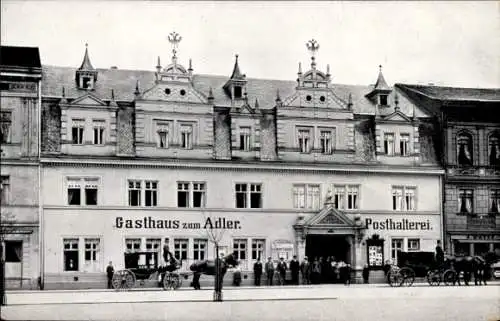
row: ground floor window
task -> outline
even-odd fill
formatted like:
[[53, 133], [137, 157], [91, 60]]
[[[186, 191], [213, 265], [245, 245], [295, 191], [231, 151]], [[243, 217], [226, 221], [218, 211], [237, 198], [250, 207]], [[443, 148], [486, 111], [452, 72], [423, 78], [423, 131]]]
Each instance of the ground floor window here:
[[454, 251], [455, 255], [460, 256], [466, 256], [470, 255], [470, 243], [458, 242], [457, 240], [454, 245]]
[[265, 240], [263, 239], [252, 239], [252, 255], [251, 259], [254, 260], [260, 259], [261, 260], [265, 260]]
[[188, 258], [188, 239], [175, 239], [174, 242], [174, 255], [176, 259], [181, 260], [187, 260]]
[[79, 271], [79, 251], [78, 247], [79, 243], [79, 238], [68, 238], [63, 240], [64, 248], [64, 254], [63, 252], [64, 260], [64, 271]]
[[195, 239], [193, 243], [193, 259], [196, 260], [205, 260], [206, 258], [206, 253], [208, 241], [205, 239]]
[[100, 239], [96, 238], [83, 239], [85, 244], [84, 257], [84, 265], [85, 263], [84, 269], [88, 271], [88, 270], [93, 271], [98, 271], [101, 262], [100, 255]]
[[23, 242], [21, 241], [7, 241], [6, 239], [5, 244], [5, 262], [8, 263], [20, 263], [22, 262], [23, 252]]
[[400, 238], [393, 238], [391, 241], [391, 256], [392, 262], [393, 264], [397, 264], [398, 255], [398, 251], [403, 251], [403, 247], [404, 239]]

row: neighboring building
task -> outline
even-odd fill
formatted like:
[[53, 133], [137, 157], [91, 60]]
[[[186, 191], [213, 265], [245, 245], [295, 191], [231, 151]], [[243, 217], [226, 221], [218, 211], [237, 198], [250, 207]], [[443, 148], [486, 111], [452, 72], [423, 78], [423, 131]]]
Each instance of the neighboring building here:
[[500, 108], [500, 89], [483, 89], [455, 88], [432, 86], [402, 85], [397, 84], [395, 87], [403, 91], [422, 108], [435, 116], [437, 127], [441, 127], [442, 142], [439, 147], [445, 170], [444, 211], [447, 249], [449, 253], [460, 255], [482, 255], [495, 251], [500, 255], [500, 216], [499, 212], [500, 192], [500, 120], [498, 116]]
[[39, 135], [41, 66], [38, 48], [24, 47], [0, 46], [0, 103], [1, 107], [0, 118], [1, 160], [1, 239], [5, 248], [5, 274], [7, 287], [37, 287], [36, 281], [40, 271], [39, 266]]
[[46, 285], [99, 280], [108, 261], [113, 261], [116, 269], [127, 267], [123, 253], [141, 250], [151, 252], [151, 260], [161, 260], [160, 249], [167, 243], [187, 268], [192, 260], [214, 257], [215, 253], [205, 228], [225, 229], [220, 243], [222, 253], [235, 251], [246, 274], [258, 257], [325, 256], [332, 256], [349, 262], [359, 271], [367, 261], [376, 270], [386, 259], [397, 258], [397, 250], [433, 251], [437, 240], [442, 239], [441, 184], [443, 173], [434, 152], [434, 131], [431, 114], [410, 102], [397, 88], [388, 86], [380, 70], [375, 86], [333, 85], [329, 68], [324, 73], [317, 68], [315, 58], [316, 42], [308, 43], [313, 55], [310, 69], [303, 73], [299, 63], [297, 81], [266, 80], [246, 77], [241, 71], [237, 55], [231, 77], [194, 74], [191, 59], [187, 69], [179, 63], [176, 53], [177, 38], [173, 35], [174, 53], [170, 64], [162, 68], [159, 57], [156, 71], [97, 69], [92, 66], [87, 48], [80, 68], [43, 66], [42, 119], [42, 181], [44, 229], [44, 273]]

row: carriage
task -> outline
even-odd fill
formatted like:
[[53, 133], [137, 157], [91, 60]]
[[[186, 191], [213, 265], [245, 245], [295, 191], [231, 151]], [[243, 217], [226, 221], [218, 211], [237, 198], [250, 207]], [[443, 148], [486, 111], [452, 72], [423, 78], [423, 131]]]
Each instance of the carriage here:
[[176, 262], [176, 265], [168, 268], [165, 266], [159, 266], [158, 253], [154, 252], [134, 252], [132, 253], [125, 253], [125, 269], [116, 271], [113, 275], [112, 280], [113, 288], [117, 290], [127, 290], [134, 287], [138, 280], [142, 285], [147, 281], [152, 281], [157, 282], [158, 286], [162, 286], [164, 290], [174, 290], [180, 287], [182, 283], [182, 279], [180, 274], [176, 272], [181, 266], [181, 262]]
[[388, 283], [392, 286], [412, 286], [416, 278], [426, 278], [427, 282], [432, 286], [438, 285], [443, 282], [447, 285], [451, 285], [455, 283], [457, 279], [457, 274], [450, 262], [453, 262], [447, 259], [445, 264], [439, 267], [435, 259], [434, 252], [426, 252], [422, 251], [416, 252], [406, 252], [398, 251], [398, 264], [390, 267], [387, 276]]

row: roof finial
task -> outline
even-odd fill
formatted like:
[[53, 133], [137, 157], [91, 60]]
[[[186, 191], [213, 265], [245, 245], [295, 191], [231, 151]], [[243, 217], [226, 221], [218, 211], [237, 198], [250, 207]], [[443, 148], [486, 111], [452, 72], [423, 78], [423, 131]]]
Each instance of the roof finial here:
[[189, 66], [188, 71], [192, 71], [193, 70], [192, 65], [192, 60], [190, 57], [189, 62]]
[[256, 97], [254, 106], [256, 109], [260, 107], [258, 101], [258, 100]]
[[306, 44], [307, 47], [311, 54], [311, 61], [312, 59], [311, 65], [312, 69], [315, 69], [316, 66], [315, 57], [316, 52], [319, 50], [319, 43], [314, 39], [310, 39]]
[[302, 75], [302, 71], [301, 62], [299, 62], [298, 70], [298, 74], [299, 76]]
[[280, 94], [279, 89], [278, 87], [277, 91], [276, 102], [281, 102]]
[[208, 100], [212, 100], [212, 102], [214, 98], [213, 93], [212, 87], [209, 88], [208, 98], [207, 96]]
[[160, 60], [160, 56], [158, 56], [157, 59], [157, 65], [156, 67], [158, 74], [161, 70], [161, 66], [162, 68]]
[[232, 75], [231, 75], [230, 79], [244, 80], [245, 79], [245, 75], [241, 73], [238, 62], [238, 59], [239, 55], [237, 54], [235, 54], [235, 63], [233, 69]]
[[88, 43], [86, 43], [85, 46], [85, 52], [83, 60], [79, 70], [95, 70], [90, 61], [88, 50]]
[[327, 76], [330, 76], [330, 66], [331, 65], [327, 64], [326, 73]]
[[394, 98], [395, 109], [397, 110], [401, 109], [399, 107], [399, 98], [397, 93], [396, 91]]
[[118, 106], [115, 100], [115, 98], [114, 89], [111, 89], [111, 95], [110, 106]]
[[351, 109], [353, 104], [352, 99], [352, 93], [349, 93], [348, 98], [348, 109]]
[[177, 57], [176, 55], [177, 51], [178, 45], [182, 39], [182, 38], [177, 32], [173, 31], [168, 36], [168, 40], [171, 44], [172, 45], [173, 59]]
[[137, 80], [136, 83], [136, 85], [134, 93], [135, 96], [139, 96], [140, 95], [139, 84], [139, 80]]
[[62, 90], [62, 98], [60, 102], [64, 104], [64, 103], [68, 103], [67, 102], [65, 91], [65, 87], [63, 85]]

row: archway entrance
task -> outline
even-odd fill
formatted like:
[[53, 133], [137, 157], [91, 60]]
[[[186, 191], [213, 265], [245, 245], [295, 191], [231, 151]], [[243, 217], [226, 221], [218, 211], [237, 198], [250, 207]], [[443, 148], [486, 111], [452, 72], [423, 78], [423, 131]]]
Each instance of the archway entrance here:
[[350, 245], [347, 240], [345, 235], [331, 235], [311, 234], [306, 235], [306, 244], [305, 253], [308, 257], [311, 262], [316, 258], [320, 258], [334, 257], [334, 261], [343, 261], [351, 264]]

